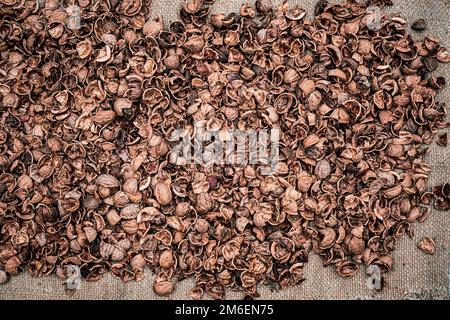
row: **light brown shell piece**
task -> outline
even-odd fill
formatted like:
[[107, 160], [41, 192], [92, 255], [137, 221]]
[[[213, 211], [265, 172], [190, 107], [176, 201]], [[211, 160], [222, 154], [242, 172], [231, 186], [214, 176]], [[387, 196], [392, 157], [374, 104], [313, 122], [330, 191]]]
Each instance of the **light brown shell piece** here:
[[164, 251], [163, 251], [159, 259], [159, 265], [163, 268], [168, 269], [174, 266], [175, 262], [175, 258], [173, 254], [172, 250], [166, 250]]
[[109, 174], [103, 174], [99, 176], [98, 176], [96, 180], [96, 184], [103, 187], [112, 188], [119, 187], [120, 184], [117, 178]]
[[153, 289], [154, 293], [160, 296], [167, 296], [171, 294], [174, 290], [175, 287], [172, 281], [165, 281], [159, 280], [161, 281], [156, 280], [155, 281], [153, 284]]
[[157, 183], [154, 189], [154, 194], [157, 201], [162, 205], [169, 205], [172, 200], [172, 192], [169, 184], [165, 182], [160, 182], [158, 183]]
[[90, 227], [85, 227], [83, 229], [85, 233], [87, 239], [91, 244], [97, 237], [97, 232], [94, 228]]
[[121, 218], [126, 220], [135, 219], [140, 211], [140, 206], [137, 204], [129, 204], [121, 209], [120, 214], [120, 216]]
[[327, 160], [323, 159], [319, 161], [318, 161], [315, 168], [315, 173], [320, 179], [324, 179], [328, 177], [331, 173], [331, 168], [330, 164]]
[[76, 48], [77, 51], [80, 58], [83, 59], [89, 57], [92, 51], [92, 44], [90, 40], [86, 39], [77, 43]]
[[115, 226], [121, 219], [121, 218], [117, 210], [116, 209], [112, 209], [110, 210], [109, 210], [106, 216], [106, 218], [109, 224], [113, 226]]
[[320, 242], [320, 247], [321, 249], [325, 249], [330, 247], [335, 243], [336, 237], [336, 233], [334, 229], [330, 228], [326, 228], [324, 229], [320, 229], [319, 231], [323, 236], [322, 240]]
[[355, 276], [359, 269], [359, 267], [355, 262], [348, 260], [344, 260], [336, 264], [336, 271], [340, 276], [345, 277], [350, 277]]
[[421, 239], [418, 244], [418, 248], [425, 253], [431, 255], [433, 255], [435, 251], [436, 247], [436, 245], [434, 241], [431, 237], [425, 237]]
[[207, 212], [213, 208], [214, 206], [214, 200], [210, 194], [208, 193], [202, 193], [198, 195], [197, 200], [197, 211], [201, 213], [203, 213]]
[[384, 191], [383, 194], [386, 198], [391, 199], [396, 197], [400, 195], [402, 191], [402, 187], [401, 185], [397, 185], [393, 187]]
[[104, 47], [99, 50], [101, 51], [99, 51], [95, 61], [100, 62], [104, 62], [108, 61], [111, 57], [111, 48], [108, 46], [110, 45], [105, 45]]

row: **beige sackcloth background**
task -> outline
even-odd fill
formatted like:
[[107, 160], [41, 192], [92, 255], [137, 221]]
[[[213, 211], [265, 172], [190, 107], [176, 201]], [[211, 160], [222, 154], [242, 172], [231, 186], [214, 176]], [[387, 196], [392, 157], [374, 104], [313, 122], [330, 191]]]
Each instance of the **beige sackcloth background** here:
[[[363, 267], [355, 277], [345, 279], [338, 276], [332, 267], [323, 267], [320, 258], [312, 253], [305, 269], [306, 280], [297, 286], [274, 292], [262, 285], [258, 289], [262, 299], [412, 299], [449, 299], [450, 255], [450, 212], [440, 212], [433, 208], [429, 219], [422, 224], [415, 224], [415, 236], [413, 240], [404, 235], [397, 243], [394, 253], [395, 263], [394, 270], [384, 277], [384, 288], [379, 292], [369, 289], [366, 284], [367, 278]], [[147, 268], [144, 281], [125, 283], [107, 273], [99, 282], [81, 282], [80, 288], [70, 297], [65, 294], [62, 282], [55, 275], [37, 278], [24, 274], [14, 277], [7, 283], [0, 286], [0, 299], [175, 299], [190, 299], [188, 292], [193, 286], [193, 279], [187, 279], [178, 284], [173, 294], [168, 298], [162, 298], [155, 295], [152, 290], [153, 277]], [[419, 39], [427, 35], [431, 35], [439, 39], [446, 47], [450, 47], [450, 0], [394, 0], [394, 6], [382, 9], [390, 13], [400, 13], [410, 24], [420, 18], [426, 19], [428, 27], [424, 32], [416, 33], [411, 31], [414, 37]], [[450, 181], [450, 147], [439, 147], [434, 142], [426, 159], [432, 166], [429, 185], [443, 184]], [[152, 16], [163, 15], [166, 27], [170, 21], [177, 20], [181, 0], [153, 0], [152, 9]], [[238, 12], [241, 4], [246, 0], [218, 0], [212, 7], [212, 12]], [[435, 74], [446, 76], [447, 88], [439, 94], [439, 100], [450, 104], [450, 64], [440, 65]], [[434, 255], [428, 255], [417, 249], [417, 243], [423, 236], [430, 236], [435, 240], [437, 247]], [[307, 10], [308, 14], [312, 15], [316, 0], [290, 0], [290, 4], [298, 4]], [[226, 299], [243, 299], [243, 293], [227, 291]], [[276, 4], [280, 0], [271, 0]]]

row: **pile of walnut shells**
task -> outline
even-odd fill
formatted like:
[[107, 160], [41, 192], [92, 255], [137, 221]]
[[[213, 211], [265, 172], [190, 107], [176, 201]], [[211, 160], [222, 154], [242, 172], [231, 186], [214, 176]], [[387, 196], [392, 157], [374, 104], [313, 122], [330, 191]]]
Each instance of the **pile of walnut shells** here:
[[[287, 287], [304, 280], [303, 269], [311, 250], [321, 256], [325, 265], [333, 265], [340, 276], [353, 276], [361, 266], [377, 265], [386, 273], [395, 264], [392, 255], [397, 238], [403, 234], [413, 236], [413, 222], [427, 219], [434, 196], [440, 209], [449, 209], [449, 185], [428, 193], [429, 167], [422, 157], [438, 130], [448, 126], [446, 105], [436, 100], [436, 92], [446, 84], [444, 78], [430, 75], [439, 62], [450, 62], [450, 54], [434, 37], [414, 41], [408, 33], [406, 20], [382, 15], [379, 28], [368, 28], [374, 17], [361, 0], [332, 4], [322, 0], [317, 5], [314, 19], [306, 18], [304, 9], [284, 3], [274, 8], [269, 0], [255, 0], [255, 5], [243, 3], [239, 13], [209, 15], [211, 0], [185, 0], [178, 20], [165, 27], [161, 18], [150, 19], [150, 0], [76, 0], [58, 1], [0, 0], [0, 284], [24, 270], [35, 276], [55, 273], [65, 280], [67, 265], [78, 265], [84, 280], [94, 281], [108, 271], [125, 281], [143, 279], [145, 266], [157, 275], [152, 289], [159, 295], [171, 294], [179, 281], [190, 276], [196, 279], [190, 295], [199, 300], [205, 293], [216, 299], [225, 298], [225, 288], [240, 290], [249, 296], [256, 297], [258, 283]], [[170, 162], [173, 130], [191, 125], [196, 120], [214, 129], [279, 129], [281, 133], [280, 163], [272, 176], [261, 176], [258, 165], [204, 167], [197, 165], [178, 166]], [[80, 24], [78, 29], [65, 22], [73, 15], [72, 6], [79, 6]], [[390, 1], [371, 1], [380, 7]]]

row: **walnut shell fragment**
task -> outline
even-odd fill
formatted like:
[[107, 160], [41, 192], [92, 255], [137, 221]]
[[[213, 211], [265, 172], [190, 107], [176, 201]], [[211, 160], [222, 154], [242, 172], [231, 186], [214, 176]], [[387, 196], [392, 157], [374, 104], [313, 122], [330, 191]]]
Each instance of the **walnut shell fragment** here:
[[447, 133], [443, 133], [439, 135], [438, 134], [437, 144], [440, 146], [446, 147], [448, 143], [448, 137]]
[[174, 284], [170, 281], [159, 280], [155, 280], [153, 284], [153, 289], [154, 293], [160, 296], [167, 296], [171, 294], [173, 292], [174, 288]]
[[426, 253], [426, 254], [433, 255], [435, 251], [436, 247], [436, 245], [433, 239], [429, 237], [424, 237], [426, 238], [422, 238], [418, 244], [418, 248], [422, 251]]

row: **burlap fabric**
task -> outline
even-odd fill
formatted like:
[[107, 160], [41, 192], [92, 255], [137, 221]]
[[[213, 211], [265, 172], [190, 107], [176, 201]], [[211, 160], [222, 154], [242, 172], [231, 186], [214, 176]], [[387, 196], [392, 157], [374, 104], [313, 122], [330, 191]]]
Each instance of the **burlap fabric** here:
[[[348, 279], [339, 278], [332, 267], [324, 268], [318, 256], [312, 254], [305, 270], [306, 280], [298, 286], [273, 293], [268, 287], [260, 287], [261, 299], [403, 299], [407, 298], [424, 299], [449, 299], [449, 286], [450, 268], [449, 260], [450, 252], [449, 242], [450, 234], [450, 214], [432, 209], [429, 219], [423, 224], [415, 224], [415, 239], [410, 239], [405, 236], [399, 239], [394, 256], [396, 262], [394, 270], [386, 276], [383, 291], [375, 292], [367, 287], [365, 271], [361, 269], [355, 277]], [[25, 274], [13, 278], [6, 284], [0, 287], [0, 299], [161, 299], [152, 292], [153, 277], [147, 269], [145, 280], [139, 282], [123, 283], [109, 274], [99, 281], [94, 283], [82, 282], [80, 287], [71, 298], [66, 295], [61, 281], [55, 275], [36, 279]], [[446, 0], [394, 0], [396, 6], [385, 9], [389, 12], [399, 12], [411, 23], [421, 17], [427, 21], [428, 29], [422, 33], [412, 33], [419, 38], [427, 34], [437, 37], [448, 47], [450, 46], [450, 2]], [[445, 148], [432, 144], [427, 160], [432, 166], [430, 185], [441, 184], [450, 180], [450, 147]], [[177, 19], [181, 0], [154, 0], [152, 7], [153, 16], [162, 15], [166, 23]], [[218, 0], [213, 7], [213, 12], [227, 12], [238, 11], [243, 0]], [[417, 242], [424, 236], [429, 236], [436, 240], [437, 247], [434, 256], [427, 255], [417, 249]], [[175, 293], [168, 299], [189, 299], [188, 292], [193, 285], [192, 279], [178, 284]], [[294, 4], [299, 4], [312, 14], [316, 0], [290, 0]], [[450, 84], [450, 65], [440, 66], [436, 72], [445, 77]], [[439, 94], [439, 100], [449, 102], [450, 89], [448, 88]], [[227, 299], [241, 299], [243, 294], [227, 291]]]

